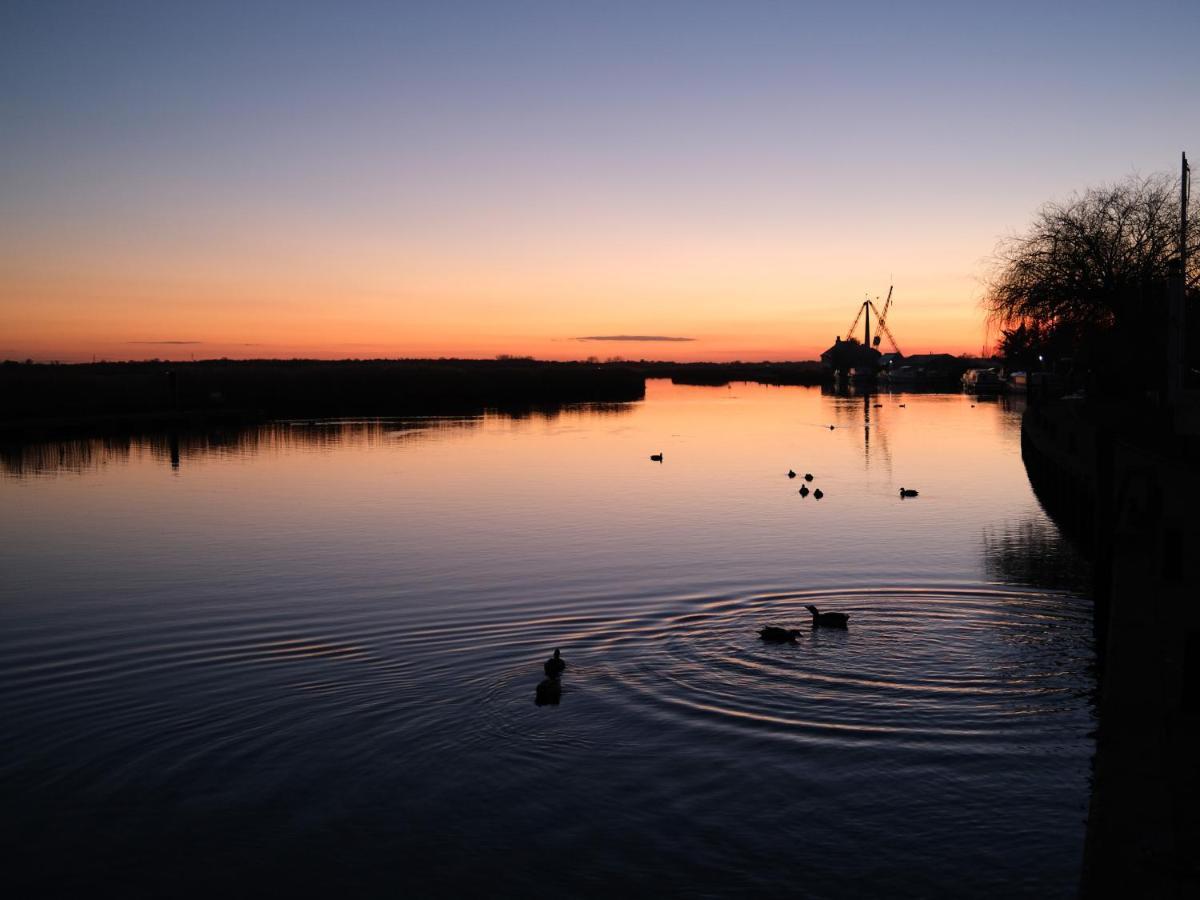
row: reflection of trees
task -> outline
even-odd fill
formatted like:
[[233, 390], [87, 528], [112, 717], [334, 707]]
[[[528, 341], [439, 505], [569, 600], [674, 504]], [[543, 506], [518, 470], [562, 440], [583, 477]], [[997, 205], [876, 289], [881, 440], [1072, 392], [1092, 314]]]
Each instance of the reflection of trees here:
[[158, 460], [167, 461], [176, 469], [188, 460], [208, 456], [228, 457], [247, 456], [290, 450], [324, 451], [347, 445], [376, 446], [400, 440], [411, 441], [442, 437], [448, 432], [477, 428], [490, 418], [552, 420], [566, 413], [606, 417], [628, 414], [634, 407], [621, 403], [589, 403], [566, 406], [541, 406], [516, 413], [498, 412], [475, 416], [342, 420], [331, 419], [277, 421], [260, 426], [211, 428], [186, 431], [94, 437], [67, 437], [49, 441], [0, 443], [0, 473], [19, 477], [83, 472], [111, 462], [123, 462], [141, 453]]
[[1088, 590], [1090, 570], [1087, 560], [1066, 541], [1052, 523], [1038, 517], [984, 528], [982, 539], [985, 569], [990, 577], [1009, 584], [1072, 591], [1082, 593]]
[[0, 444], [0, 469], [7, 474], [18, 476], [57, 472], [78, 472], [95, 467], [106, 461], [126, 459], [130, 453], [132, 439], [98, 439], [79, 438], [74, 439], [28, 444]]

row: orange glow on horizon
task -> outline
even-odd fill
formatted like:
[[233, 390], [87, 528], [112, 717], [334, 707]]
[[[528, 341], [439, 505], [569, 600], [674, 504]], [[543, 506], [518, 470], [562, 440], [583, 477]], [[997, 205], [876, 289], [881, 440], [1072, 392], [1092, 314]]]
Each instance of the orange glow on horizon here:
[[[489, 357], [506, 354], [556, 360], [625, 358], [700, 361], [814, 359], [848, 328], [865, 290], [858, 279], [809, 275], [776, 267], [760, 275], [714, 270], [687, 273], [682, 261], [659, 271], [581, 266], [553, 271], [486, 269], [463, 277], [464, 264], [441, 271], [408, 268], [402, 277], [357, 268], [352, 276], [307, 265], [307, 271], [221, 273], [218, 267], [149, 265], [99, 266], [64, 274], [51, 265], [7, 264], [0, 271], [0, 358], [76, 361], [129, 359]], [[931, 352], [978, 353], [985, 339], [975, 280], [963, 276], [908, 282], [897, 276], [896, 300], [888, 322], [905, 354]], [[583, 337], [624, 335], [686, 338], [690, 340], [579, 340]], [[886, 293], [886, 277], [863, 278], [873, 295]]]

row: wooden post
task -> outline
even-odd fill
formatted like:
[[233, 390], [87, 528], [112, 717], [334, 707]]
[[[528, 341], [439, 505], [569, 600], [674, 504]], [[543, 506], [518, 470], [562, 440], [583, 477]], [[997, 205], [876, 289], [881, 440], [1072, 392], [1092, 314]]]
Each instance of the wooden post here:
[[1177, 259], [1172, 267], [1168, 282], [1167, 387], [1168, 401], [1173, 408], [1179, 406], [1186, 383], [1187, 362], [1186, 353], [1186, 280], [1188, 225], [1188, 207], [1190, 191], [1190, 168], [1184, 152], [1181, 159], [1179, 243]]

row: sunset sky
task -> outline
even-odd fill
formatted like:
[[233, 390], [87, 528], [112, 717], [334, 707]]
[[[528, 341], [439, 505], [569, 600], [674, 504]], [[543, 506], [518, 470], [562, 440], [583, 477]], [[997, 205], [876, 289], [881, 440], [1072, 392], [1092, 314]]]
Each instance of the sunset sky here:
[[[324, 3], [4, 2], [0, 21], [0, 358], [34, 359], [533, 355], [547, 358], [810, 359], [846, 329], [862, 297], [897, 290], [890, 324], [903, 352], [977, 352], [984, 342], [980, 282], [998, 238], [1021, 229], [1041, 202], [1135, 172], [1176, 171], [1181, 149], [1200, 157], [1200, 4], [1192, 0], [1129, 3], [657, 2]], [[613, 335], [691, 340], [579, 340]]]

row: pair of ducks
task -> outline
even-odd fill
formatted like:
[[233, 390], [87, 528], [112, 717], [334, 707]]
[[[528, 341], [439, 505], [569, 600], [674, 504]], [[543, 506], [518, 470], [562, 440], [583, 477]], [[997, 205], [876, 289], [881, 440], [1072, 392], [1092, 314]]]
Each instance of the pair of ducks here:
[[[806, 605], [806, 609], [812, 614], [812, 629], [820, 627], [847, 628], [849, 615], [836, 612], [820, 612], [815, 605]], [[767, 625], [760, 629], [759, 634], [764, 641], [773, 642], [787, 642], [794, 643], [800, 632], [796, 629], [790, 629], [772, 625]]]

